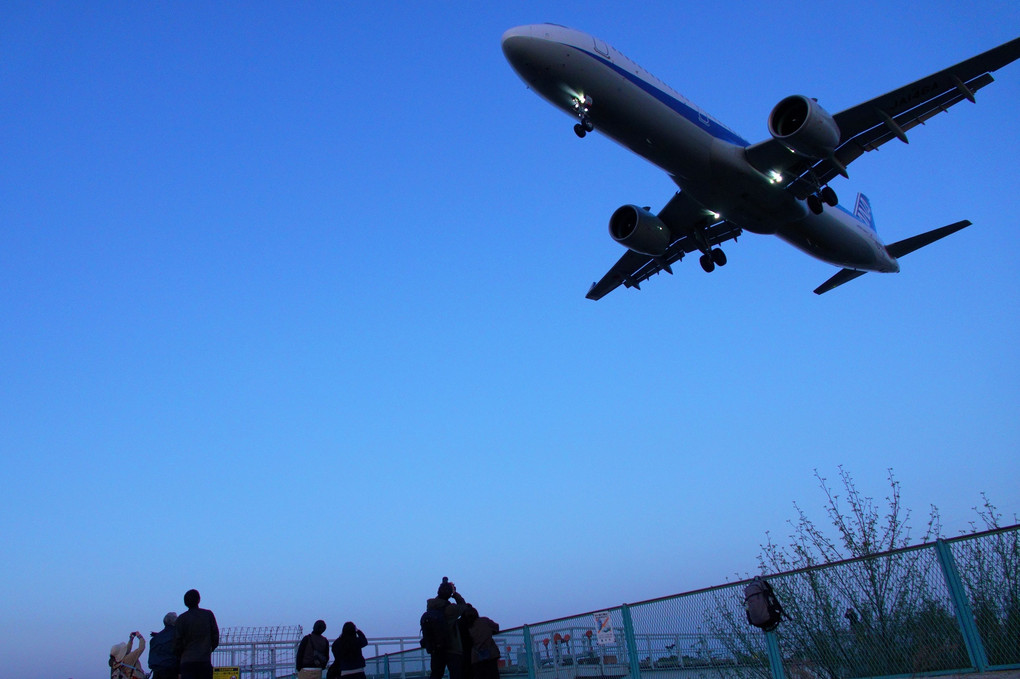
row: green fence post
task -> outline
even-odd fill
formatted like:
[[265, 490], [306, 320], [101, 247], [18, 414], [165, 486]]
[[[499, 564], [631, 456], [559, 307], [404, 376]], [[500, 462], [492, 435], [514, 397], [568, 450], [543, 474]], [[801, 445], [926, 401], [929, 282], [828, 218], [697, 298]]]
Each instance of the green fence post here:
[[949, 547], [941, 538], [935, 542], [936, 552], [953, 602], [956, 615], [972, 666], [979, 672], [987, 671], [988, 663], [987, 656], [979, 633], [963, 586], [956, 567], [955, 560]]
[[623, 604], [621, 608], [624, 626], [625, 638], [628, 649], [628, 653], [630, 669], [630, 675], [632, 679], [640, 679], [640, 664], [633, 624], [629, 605]]
[[778, 639], [773, 629], [765, 632], [767, 652], [770, 668], [773, 679], [786, 679], [785, 670], [782, 662], [782, 658], [778, 643]]
[[526, 663], [527, 673], [528, 679], [536, 679], [536, 671], [533, 657], [533, 645], [530, 627], [524, 624], [523, 629], [525, 651], [524, 655]]
[[384, 656], [384, 675], [385, 679], [391, 679], [390, 670], [390, 658], [388, 654]]

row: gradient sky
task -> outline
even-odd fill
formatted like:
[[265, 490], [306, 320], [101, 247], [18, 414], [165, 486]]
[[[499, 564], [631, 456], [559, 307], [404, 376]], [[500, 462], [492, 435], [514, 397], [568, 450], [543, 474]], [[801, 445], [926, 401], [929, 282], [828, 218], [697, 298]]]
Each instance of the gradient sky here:
[[499, 51], [502, 31], [521, 23], [559, 22], [600, 36], [751, 141], [764, 139], [769, 110], [787, 94], [808, 94], [834, 113], [1020, 35], [1017, 2], [604, 3], [585, 2], [393, 3], [4, 2], [0, 8], [0, 518], [1, 655], [11, 676], [105, 677], [108, 648], [135, 629], [148, 633], [196, 586], [222, 626], [327, 624], [330, 639], [349, 618], [372, 636], [414, 634], [424, 601], [447, 574], [479, 609], [506, 627], [717, 584], [753, 572], [765, 535], [787, 536], [795, 502], [825, 520], [814, 469], [833, 480], [844, 464], [863, 492], [882, 500], [892, 467], [919, 532], [930, 504], [940, 507], [947, 536], [966, 530], [984, 491], [1010, 520], [1020, 509], [1018, 126], [1020, 65], [1007, 66], [980, 95], [853, 164], [833, 186], [848, 203], [859, 189], [871, 198], [880, 233], [890, 242], [965, 218], [975, 226], [905, 258], [900, 275], [869, 275], [819, 298], [810, 291], [836, 271], [771, 237], [749, 234], [726, 246], [729, 265], [707, 276], [692, 258], [635, 291], [620, 289], [596, 304], [583, 295], [623, 252], [607, 235], [607, 217], [622, 203], [662, 207], [675, 189], [662, 172], [598, 134], [577, 140], [567, 117], [527, 90]]

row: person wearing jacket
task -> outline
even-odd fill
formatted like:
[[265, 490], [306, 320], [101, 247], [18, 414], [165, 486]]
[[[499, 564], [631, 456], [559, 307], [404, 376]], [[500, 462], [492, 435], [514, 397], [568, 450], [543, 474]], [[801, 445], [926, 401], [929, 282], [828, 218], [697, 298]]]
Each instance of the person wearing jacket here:
[[499, 648], [492, 636], [499, 631], [499, 625], [488, 617], [479, 616], [478, 611], [469, 605], [462, 616], [462, 621], [468, 629], [471, 640], [470, 656], [472, 665], [472, 672], [474, 679], [499, 679], [498, 661], [500, 657]]
[[179, 661], [180, 679], [212, 679], [213, 675], [211, 656], [219, 644], [219, 630], [214, 614], [210, 610], [199, 608], [200, 594], [195, 588], [185, 593], [184, 602], [188, 609], [177, 618], [175, 630], [174, 652]]
[[[447, 642], [445, 647], [436, 649], [431, 653], [430, 679], [442, 679], [445, 670], [449, 669], [450, 679], [462, 679], [463, 657], [463, 649], [457, 624], [458, 620], [468, 605], [463, 596], [458, 593], [454, 584], [444, 578], [438, 589], [436, 598], [427, 599], [427, 610], [443, 609], [447, 625]], [[456, 601], [452, 604], [448, 601], [451, 597]]]
[[177, 617], [176, 612], [169, 612], [163, 617], [164, 627], [160, 632], [152, 632], [149, 648], [148, 665], [153, 674], [153, 679], [177, 679], [179, 672], [178, 660], [174, 653], [175, 630]]
[[361, 650], [368, 645], [367, 639], [363, 632], [357, 628], [353, 622], [349, 621], [344, 623], [341, 634], [333, 643], [332, 650], [334, 657], [334, 661], [327, 674], [327, 679], [365, 679], [364, 671], [366, 663]]
[[307, 635], [301, 640], [296, 656], [296, 665], [300, 679], [315, 677], [321, 677], [321, 670], [326, 669], [329, 656], [329, 641], [322, 635], [327, 627], [326, 622], [320, 619], [314, 623], [312, 633]]

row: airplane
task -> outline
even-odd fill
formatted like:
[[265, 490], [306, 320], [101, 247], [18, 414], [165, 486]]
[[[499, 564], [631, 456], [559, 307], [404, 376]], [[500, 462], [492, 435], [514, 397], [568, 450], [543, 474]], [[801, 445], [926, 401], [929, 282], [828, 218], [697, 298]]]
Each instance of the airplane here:
[[728, 260], [718, 245], [744, 233], [773, 234], [811, 256], [842, 268], [813, 292], [821, 294], [869, 272], [899, 272], [899, 258], [972, 224], [965, 219], [886, 246], [877, 233], [869, 199], [858, 193], [852, 211], [840, 205], [830, 182], [838, 176], [848, 177], [847, 166], [863, 154], [895, 139], [907, 143], [906, 131], [964, 100], [975, 102], [975, 92], [994, 81], [990, 73], [1020, 58], [1020, 37], [953, 66], [831, 116], [811, 97], [796, 94], [780, 100], [767, 119], [771, 137], [753, 145], [605, 42], [580, 31], [554, 24], [515, 26], [502, 35], [501, 48], [510, 65], [531, 89], [575, 119], [574, 133], [581, 138], [596, 130], [666, 171], [680, 189], [658, 213], [636, 205], [623, 205], [608, 220], [611, 238], [629, 249], [603, 277], [593, 284], [585, 297], [596, 301], [621, 285], [634, 288], [661, 271], [673, 274], [671, 266], [689, 253], [700, 252], [700, 265], [708, 273]]

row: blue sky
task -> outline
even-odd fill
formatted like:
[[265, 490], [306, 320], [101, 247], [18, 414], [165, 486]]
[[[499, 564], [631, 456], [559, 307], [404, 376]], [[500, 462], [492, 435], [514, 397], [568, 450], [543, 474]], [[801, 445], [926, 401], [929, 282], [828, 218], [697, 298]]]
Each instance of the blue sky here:
[[19, 676], [105, 677], [108, 647], [136, 629], [148, 633], [195, 586], [223, 625], [310, 625], [324, 617], [330, 638], [351, 618], [371, 637], [414, 633], [419, 611], [443, 574], [505, 627], [716, 584], [753, 571], [766, 531], [785, 536], [795, 502], [824, 518], [813, 469], [832, 479], [844, 464], [865, 493], [884, 498], [892, 467], [920, 531], [930, 503], [940, 507], [947, 535], [965, 530], [984, 491], [1008, 518], [1020, 511], [1017, 175], [1020, 66], [1003, 68], [980, 96], [856, 162], [835, 187], [847, 202], [858, 189], [870, 196], [880, 232], [890, 242], [966, 217], [974, 226], [905, 259], [898, 275], [868, 275], [822, 298], [810, 292], [835, 271], [773, 238], [749, 234], [727, 247], [729, 265], [708, 276], [691, 260], [642, 286], [590, 303], [583, 293], [623, 253], [605, 231], [609, 214], [624, 202], [661, 207], [675, 190], [665, 174], [599, 135], [576, 139], [570, 119], [527, 90], [500, 54], [499, 36], [515, 24], [552, 21], [596, 33], [749, 140], [763, 139], [769, 110], [787, 94], [807, 93], [833, 113], [1014, 38], [1020, 28], [1016, 2], [948, 3], [714, 3], [698, 8], [660, 1], [632, 5], [586, 2], [443, 3], [4, 3], [0, 17], [0, 442], [2, 567], [0, 655]]

